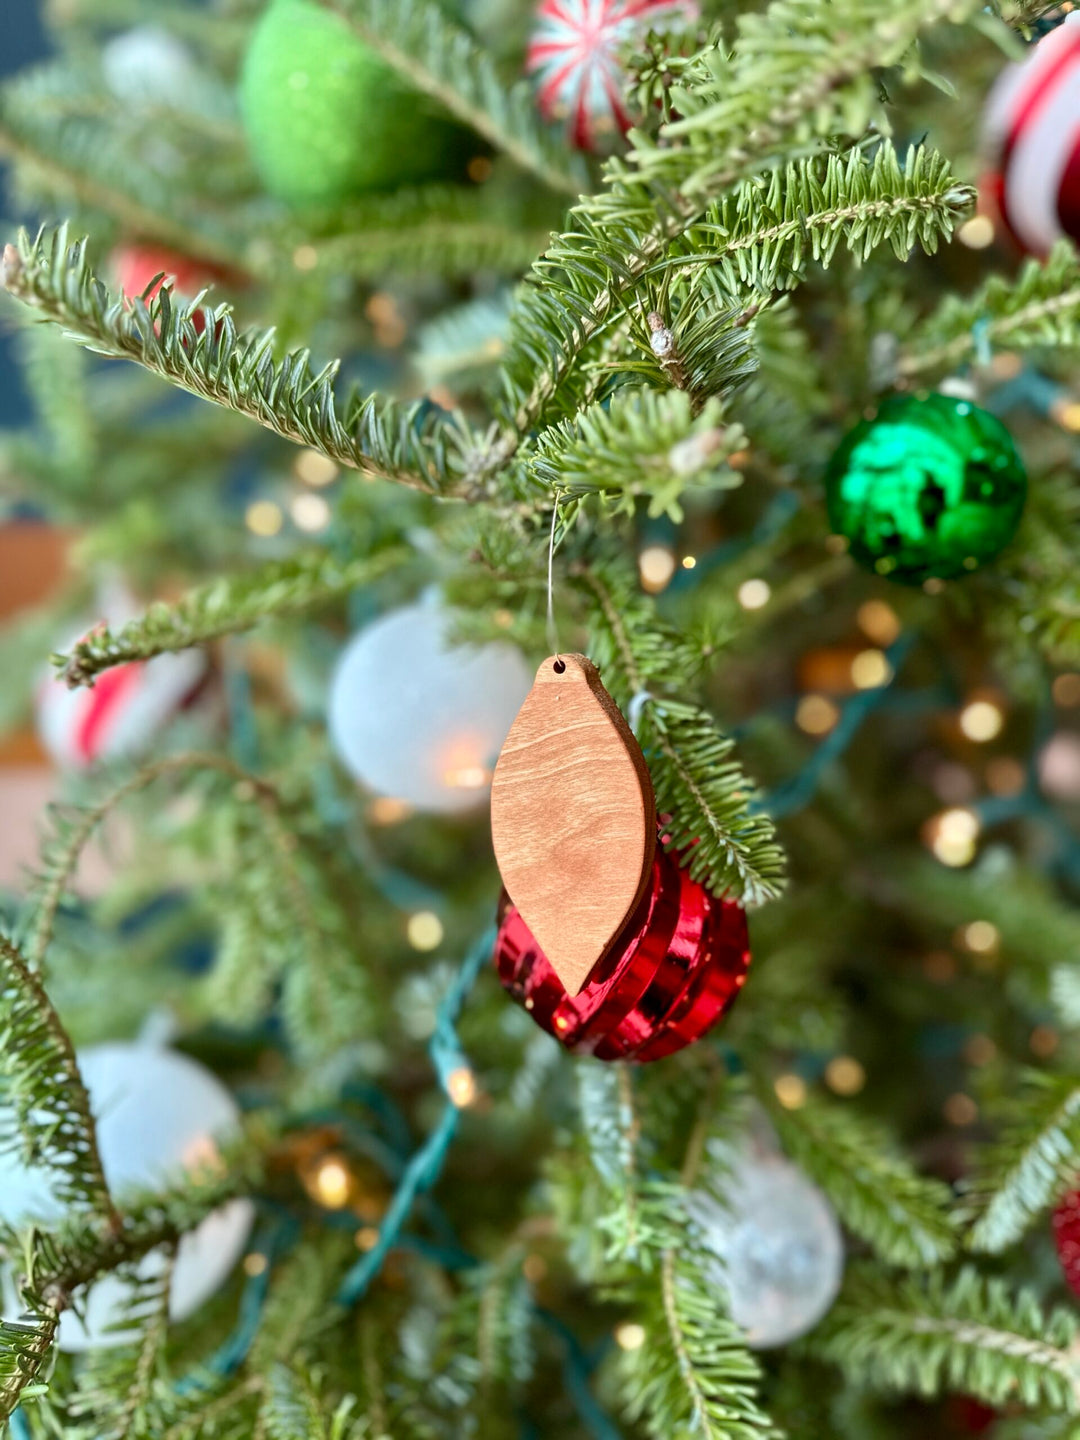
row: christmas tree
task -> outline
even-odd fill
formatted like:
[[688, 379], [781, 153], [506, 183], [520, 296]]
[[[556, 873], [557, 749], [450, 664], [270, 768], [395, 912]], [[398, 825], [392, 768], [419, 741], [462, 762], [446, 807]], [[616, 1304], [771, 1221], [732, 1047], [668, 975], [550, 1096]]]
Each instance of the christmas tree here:
[[1, 896], [0, 1411], [13, 1437], [193, 1437], [566, 1437], [1065, 1440], [1080, 1433], [1080, 924], [1071, 908], [1080, 884], [1080, 451], [1080, 23], [1040, 0], [701, 0], [48, 0], [52, 57], [0, 88], [0, 149], [11, 183], [3, 300], [33, 412], [0, 439], [6, 566], [45, 541], [63, 574], [0, 628], [3, 733], [35, 725], [54, 768], [34, 876]]

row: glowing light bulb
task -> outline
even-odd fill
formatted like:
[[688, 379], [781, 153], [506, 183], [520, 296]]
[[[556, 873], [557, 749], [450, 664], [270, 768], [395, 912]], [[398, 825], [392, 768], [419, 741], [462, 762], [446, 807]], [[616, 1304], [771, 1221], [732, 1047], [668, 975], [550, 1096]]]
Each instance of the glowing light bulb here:
[[314, 1175], [311, 1188], [314, 1196], [326, 1209], [342, 1209], [347, 1205], [352, 1187], [352, 1179], [349, 1169], [341, 1158], [327, 1155], [319, 1164]]
[[838, 722], [841, 713], [834, 702], [821, 694], [810, 694], [801, 698], [798, 704], [795, 717], [797, 726], [807, 734], [816, 736], [828, 733]]
[[781, 1105], [786, 1109], [795, 1110], [801, 1108], [806, 1102], [808, 1095], [806, 1083], [800, 1076], [792, 1073], [786, 1073], [775, 1078], [774, 1085], [774, 1090]]
[[879, 649], [874, 648], [859, 652], [853, 659], [851, 665], [851, 679], [856, 688], [862, 690], [878, 688], [888, 683], [892, 677], [892, 669], [884, 652]]
[[444, 928], [439, 916], [432, 911], [418, 911], [410, 916], [406, 926], [409, 944], [415, 949], [421, 951], [430, 951], [436, 949], [442, 941], [444, 934]]
[[748, 610], [756, 610], [764, 607], [771, 597], [771, 588], [765, 580], [758, 578], [753, 578], [742, 583], [739, 587], [737, 593], [737, 599], [740, 606]]
[[660, 593], [670, 582], [676, 570], [676, 559], [672, 550], [665, 546], [651, 545], [644, 548], [639, 555], [639, 572], [643, 588], [650, 593]]
[[479, 1092], [475, 1076], [467, 1066], [459, 1066], [451, 1072], [447, 1079], [447, 1092], [453, 1104], [459, 1108], [466, 1108], [475, 1102]]
[[986, 743], [1000, 734], [1004, 724], [1004, 715], [1000, 706], [991, 700], [981, 699], [969, 702], [961, 711], [959, 717], [959, 727], [967, 738], [977, 743]]
[[261, 538], [268, 538], [274, 536], [282, 529], [283, 515], [279, 506], [271, 500], [262, 499], [254, 501], [248, 506], [245, 515], [245, 523], [250, 531]]
[[646, 1338], [646, 1331], [642, 1325], [628, 1322], [617, 1326], [614, 1333], [615, 1342], [622, 1350], [630, 1352], [638, 1350], [644, 1345]]

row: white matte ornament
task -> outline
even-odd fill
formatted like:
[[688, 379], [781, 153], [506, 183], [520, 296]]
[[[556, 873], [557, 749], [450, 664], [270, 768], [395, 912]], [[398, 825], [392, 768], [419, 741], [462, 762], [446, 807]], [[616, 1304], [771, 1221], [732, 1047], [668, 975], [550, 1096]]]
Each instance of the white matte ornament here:
[[730, 1156], [730, 1172], [722, 1179], [723, 1203], [704, 1191], [693, 1192], [689, 1202], [692, 1216], [703, 1229], [705, 1246], [717, 1256], [716, 1279], [727, 1293], [731, 1318], [746, 1331], [748, 1345], [755, 1350], [784, 1345], [808, 1332], [828, 1311], [840, 1287], [845, 1253], [839, 1225], [827, 1198], [797, 1167], [782, 1156], [749, 1147]]
[[334, 748], [352, 775], [377, 794], [406, 801], [421, 811], [451, 813], [470, 810], [486, 800], [499, 751], [533, 680], [519, 650], [505, 642], [463, 646], [450, 645], [452, 618], [434, 596], [386, 615], [364, 629], [347, 644], [330, 684], [328, 728]]
[[[186, 1169], [198, 1172], [218, 1160], [217, 1142], [238, 1132], [239, 1111], [230, 1094], [209, 1070], [182, 1054], [141, 1043], [115, 1042], [87, 1048], [76, 1056], [97, 1122], [98, 1142], [107, 1183], [122, 1205], [125, 1191], [153, 1189], [181, 1177]], [[170, 1311], [173, 1320], [185, 1320], [220, 1288], [244, 1250], [254, 1214], [250, 1201], [240, 1199], [220, 1208], [180, 1241], [172, 1279]], [[121, 1318], [121, 1307], [132, 1287], [112, 1274], [101, 1279], [79, 1296], [81, 1317], [69, 1309], [61, 1317], [59, 1345], [66, 1352], [81, 1352], [126, 1343], [133, 1335], [109, 1328]], [[14, 1154], [0, 1154], [0, 1218], [9, 1223], [33, 1218], [49, 1224], [63, 1216], [47, 1171], [26, 1168]], [[160, 1250], [145, 1257], [139, 1266], [140, 1277], [161, 1273], [167, 1257]]]
[[118, 99], [144, 104], [184, 104], [190, 97], [190, 89], [198, 75], [190, 53], [181, 41], [164, 29], [151, 25], [135, 27], [115, 36], [104, 45], [101, 52], [102, 70], [107, 87]]

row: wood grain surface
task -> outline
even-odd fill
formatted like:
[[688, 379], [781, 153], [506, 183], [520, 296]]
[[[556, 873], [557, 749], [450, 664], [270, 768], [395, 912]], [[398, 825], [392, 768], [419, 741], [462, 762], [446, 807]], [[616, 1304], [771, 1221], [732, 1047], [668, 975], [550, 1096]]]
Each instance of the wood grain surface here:
[[650, 875], [656, 844], [655, 802], [647, 765], [633, 734], [601, 682], [595, 666], [583, 655], [566, 654], [544, 660], [503, 746], [494, 775], [491, 801], [493, 844], [505, 888], [569, 994], [578, 994], [640, 900]]

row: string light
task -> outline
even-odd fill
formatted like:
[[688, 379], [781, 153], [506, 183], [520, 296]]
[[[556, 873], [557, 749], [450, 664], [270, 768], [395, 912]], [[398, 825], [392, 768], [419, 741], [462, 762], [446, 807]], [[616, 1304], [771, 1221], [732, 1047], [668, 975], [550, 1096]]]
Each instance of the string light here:
[[244, 1272], [251, 1277], [255, 1277], [264, 1273], [268, 1267], [268, 1261], [267, 1256], [259, 1252], [252, 1252], [245, 1256], [243, 1263]]
[[837, 1056], [829, 1061], [825, 1070], [825, 1082], [834, 1093], [843, 1096], [857, 1095], [864, 1087], [866, 1082], [866, 1072], [861, 1063], [852, 1056]]
[[995, 227], [992, 219], [986, 215], [976, 215], [965, 222], [958, 230], [957, 237], [961, 243], [971, 249], [980, 250], [987, 248], [993, 243], [995, 236]]
[[991, 793], [1000, 796], [1009, 796], [1021, 793], [1026, 783], [1026, 775], [1023, 767], [1014, 757], [1006, 756], [992, 758], [986, 768], [986, 783]]
[[774, 1090], [778, 1100], [785, 1109], [796, 1110], [805, 1105], [808, 1095], [806, 1083], [801, 1077], [793, 1073], [786, 1073], [777, 1077], [774, 1081]]
[[443, 940], [444, 928], [439, 916], [432, 911], [426, 910], [416, 912], [409, 917], [406, 928], [408, 943], [415, 949], [423, 952], [435, 950]]
[[930, 820], [924, 828], [924, 840], [936, 858], [949, 867], [958, 868], [967, 865], [974, 857], [981, 828], [978, 816], [971, 810], [964, 807], [953, 807], [942, 812]]
[[977, 1034], [970, 1037], [965, 1044], [963, 1054], [969, 1064], [980, 1067], [989, 1064], [997, 1057], [998, 1051], [997, 1046], [991, 1037], [983, 1034]]
[[367, 1225], [359, 1228], [355, 1233], [354, 1240], [356, 1248], [366, 1253], [373, 1249], [378, 1242], [380, 1233], [378, 1227]]
[[1019, 376], [1023, 368], [1023, 359], [1017, 352], [1005, 351], [999, 351], [993, 356], [990, 366], [991, 372], [995, 379], [1002, 381], [1014, 379]]
[[641, 1324], [627, 1322], [617, 1326], [614, 1332], [614, 1337], [617, 1344], [623, 1351], [632, 1352], [642, 1348], [647, 1338], [645, 1328]]
[[335, 462], [316, 449], [308, 448], [300, 451], [293, 465], [293, 471], [297, 478], [305, 484], [317, 488], [331, 484], [338, 477], [339, 467]]
[[548, 1273], [548, 1265], [543, 1256], [535, 1253], [527, 1254], [522, 1263], [522, 1270], [525, 1277], [531, 1284], [537, 1284], [543, 1281]]
[[836, 704], [827, 697], [819, 694], [811, 694], [802, 697], [798, 703], [795, 719], [797, 726], [807, 734], [817, 736], [825, 734], [834, 728], [840, 717], [840, 712]]
[[1080, 706], [1080, 673], [1068, 672], [1055, 677], [1052, 687], [1052, 695], [1055, 703], [1064, 708], [1069, 708]]
[[875, 599], [864, 602], [857, 610], [856, 619], [859, 627], [867, 637], [882, 647], [888, 647], [899, 637], [901, 626], [899, 618], [891, 606], [885, 601]]
[[368, 807], [368, 817], [372, 823], [382, 826], [398, 824], [413, 814], [412, 808], [406, 801], [393, 797], [373, 797]]
[[943, 1113], [947, 1121], [952, 1125], [961, 1128], [972, 1124], [978, 1119], [978, 1108], [975, 1101], [969, 1096], [960, 1091], [948, 1097], [943, 1107]]
[[312, 270], [318, 265], [318, 252], [315, 246], [308, 243], [299, 245], [293, 252], [292, 259], [294, 268], [305, 273]]
[[317, 1201], [327, 1209], [343, 1209], [348, 1203], [352, 1189], [352, 1176], [345, 1162], [339, 1156], [326, 1156], [319, 1163], [310, 1182], [309, 1191]]
[[877, 648], [860, 651], [851, 661], [851, 680], [858, 690], [876, 689], [886, 684], [892, 679], [892, 669], [884, 652]]
[[687, 570], [692, 570], [696, 567], [697, 561], [696, 557], [692, 555], [685, 555], [682, 560], [682, 567]]
[[482, 790], [491, 783], [492, 770], [481, 761], [475, 741], [464, 740], [450, 746], [445, 756], [445, 764], [443, 772], [443, 781], [447, 786], [467, 790]]
[[1080, 432], [1080, 402], [1073, 398], [1064, 396], [1053, 402], [1050, 408], [1051, 417], [1063, 428], [1072, 433]]
[[739, 587], [737, 593], [737, 599], [740, 606], [744, 609], [753, 611], [763, 608], [768, 602], [771, 597], [771, 588], [765, 580], [758, 578], [745, 580]]
[[290, 505], [290, 514], [296, 527], [308, 533], [313, 533], [323, 530], [330, 523], [331, 515], [330, 507], [324, 498], [316, 494], [305, 493], [295, 496]]
[[977, 743], [986, 743], [999, 736], [1004, 724], [1004, 714], [1001, 708], [996, 702], [985, 699], [977, 699], [966, 704], [959, 714], [959, 726], [965, 737]]
[[1045, 1024], [1040, 1024], [1033, 1029], [1029, 1038], [1029, 1046], [1033, 1054], [1042, 1059], [1049, 1058], [1058, 1048], [1060, 1041], [1060, 1036], [1054, 1028]]
[[447, 1076], [446, 1087], [450, 1100], [459, 1109], [468, 1107], [476, 1101], [479, 1091], [475, 1076], [469, 1066], [458, 1066]]
[[676, 570], [676, 559], [674, 554], [669, 548], [659, 545], [651, 545], [644, 548], [639, 555], [639, 572], [643, 588], [649, 593], [660, 593], [670, 582]]
[[963, 927], [959, 933], [958, 940], [970, 952], [980, 954], [992, 954], [999, 948], [1000, 936], [997, 927], [987, 920], [976, 920]]
[[279, 533], [283, 523], [283, 515], [280, 507], [272, 500], [260, 499], [249, 504], [245, 513], [245, 522], [248, 529], [254, 534], [263, 538], [269, 538]]
[[957, 971], [957, 963], [955, 958], [949, 951], [941, 950], [929, 952], [923, 959], [923, 969], [928, 979], [937, 984], [945, 984], [955, 978]]

